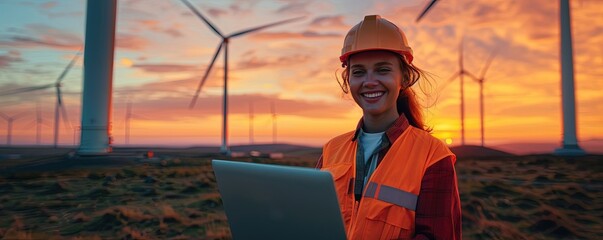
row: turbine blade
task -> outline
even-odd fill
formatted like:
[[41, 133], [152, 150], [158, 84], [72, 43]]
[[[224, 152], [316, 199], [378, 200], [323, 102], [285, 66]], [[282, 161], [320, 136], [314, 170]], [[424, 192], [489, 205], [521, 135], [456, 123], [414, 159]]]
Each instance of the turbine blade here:
[[295, 18], [294, 18], [277, 22], [268, 24], [253, 28], [245, 30], [240, 31], [232, 34], [227, 37], [229, 38], [236, 37], [241, 35], [256, 31], [275, 26], [280, 25], [291, 22], [297, 21], [302, 19], [306, 17], [297, 17]]
[[62, 96], [61, 91], [59, 86], [56, 86], [57, 101], [59, 105], [62, 105]]
[[478, 81], [479, 83], [480, 79], [471, 73], [467, 71], [464, 71], [463, 74], [468, 76], [476, 81]]
[[5, 114], [0, 112], [0, 117], [5, 118], [3, 119], [8, 120], [10, 117]]
[[63, 117], [64, 124], [70, 128], [68, 129], [73, 129], [73, 127], [69, 119], [68, 120], [68, 115], [65, 106], [62, 104], [60, 104], [61, 114]]
[[457, 72], [453, 74], [448, 80], [444, 82], [444, 84], [440, 86], [438, 92], [440, 92], [444, 89], [460, 75], [460, 72]]
[[72, 59], [65, 69], [63, 71], [59, 77], [58, 77], [56, 82], [57, 84], [61, 82], [75, 62], [80, 55], [81, 51], [78, 51], [78, 52]]
[[11, 95], [28, 92], [46, 89], [55, 86], [55, 84], [48, 84], [44, 85], [30, 87], [26, 87], [15, 89], [4, 91], [0, 92], [0, 96], [4, 96]]
[[438, 1], [436, 0], [432, 0], [425, 8], [417, 18], [415, 21], [417, 24], [435, 4]]
[[492, 62], [496, 56], [498, 52], [498, 50], [494, 50], [490, 55], [483, 69], [482, 70], [480, 77], [480, 81], [481, 80], [483, 81], [484, 78], [486, 73], [490, 66]]
[[194, 96], [189, 105], [189, 109], [193, 109], [195, 105], [203, 85], [207, 79], [212, 68], [221, 50], [224, 43], [225, 42], [221, 42], [216, 51], [210, 63], [207, 68], [203, 77], [201, 81], [200, 81]]
[[74, 127], [72, 125], [68, 118], [67, 112], [64, 105], [62, 100], [62, 96], [61, 92], [60, 87], [57, 87], [57, 97], [58, 105], [60, 109], [61, 113], [59, 114], [62, 115], [64, 123], [67, 126], [71, 129]]
[[188, 0], [181, 0], [193, 13], [207, 24], [214, 32], [220, 36], [220, 37], [225, 38], [223, 34], [211, 23], [210, 24], [209, 20], [204, 17]]

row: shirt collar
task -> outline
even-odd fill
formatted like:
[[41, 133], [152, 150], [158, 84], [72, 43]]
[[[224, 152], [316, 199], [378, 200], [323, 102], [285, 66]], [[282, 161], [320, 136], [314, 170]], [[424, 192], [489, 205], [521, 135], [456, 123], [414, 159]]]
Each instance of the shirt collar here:
[[[400, 114], [400, 115], [389, 128], [385, 131], [385, 135], [386, 135], [390, 143], [392, 143], [410, 126], [409, 123], [408, 119], [406, 118], [404, 114]], [[355, 133], [353, 138], [352, 141], [356, 141], [364, 124], [363, 119], [364, 118], [361, 118], [357, 125]]]

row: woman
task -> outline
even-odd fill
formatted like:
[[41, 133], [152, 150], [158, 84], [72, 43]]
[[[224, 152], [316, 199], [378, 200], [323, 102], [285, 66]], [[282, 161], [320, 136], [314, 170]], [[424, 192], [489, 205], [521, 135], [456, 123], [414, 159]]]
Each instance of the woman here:
[[456, 158], [441, 141], [431, 136], [423, 121], [420, 107], [414, 92], [410, 87], [423, 77], [423, 72], [412, 64], [413, 56], [404, 33], [395, 25], [377, 15], [367, 17], [349, 31], [345, 39], [340, 59], [345, 69], [342, 73], [343, 82], [341, 86], [344, 92], [351, 94], [354, 100], [363, 111], [363, 115], [359, 122], [356, 130], [336, 137], [326, 143], [317, 167], [332, 172], [348, 239], [461, 239], [461, 210], [454, 165]]

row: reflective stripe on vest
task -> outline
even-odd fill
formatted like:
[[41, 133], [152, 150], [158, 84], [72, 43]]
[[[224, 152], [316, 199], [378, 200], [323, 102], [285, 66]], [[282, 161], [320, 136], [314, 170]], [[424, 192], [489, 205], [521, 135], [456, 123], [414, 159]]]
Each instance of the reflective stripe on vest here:
[[416, 210], [418, 195], [399, 189], [385, 185], [380, 185], [374, 182], [368, 182], [364, 197], [377, 199], [386, 202], [414, 211]]

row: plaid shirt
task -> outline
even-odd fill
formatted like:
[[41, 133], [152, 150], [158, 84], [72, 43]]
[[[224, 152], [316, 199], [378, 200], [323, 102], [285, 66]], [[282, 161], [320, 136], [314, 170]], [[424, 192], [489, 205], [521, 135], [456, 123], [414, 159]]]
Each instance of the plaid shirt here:
[[[451, 157], [446, 157], [429, 167], [426, 171], [421, 182], [421, 189], [418, 196], [415, 219], [415, 235], [414, 239], [461, 239], [461, 209], [457, 183], [457, 178]], [[403, 114], [386, 130], [379, 152], [378, 165], [390, 148], [392, 143], [410, 126], [407, 118]], [[362, 118], [357, 126], [353, 141], [357, 140], [358, 134], [363, 124]], [[322, 168], [322, 155], [315, 168]]]

